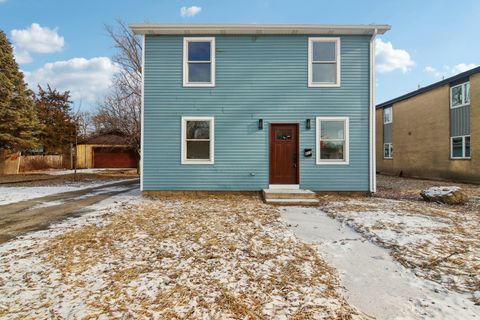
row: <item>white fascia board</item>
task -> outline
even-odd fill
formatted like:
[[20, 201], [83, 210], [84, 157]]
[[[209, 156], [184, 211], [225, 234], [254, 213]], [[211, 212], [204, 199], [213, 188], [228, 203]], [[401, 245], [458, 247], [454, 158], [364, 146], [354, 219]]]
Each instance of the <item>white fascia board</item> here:
[[205, 34], [212, 35], [216, 34], [249, 35], [276, 34], [309, 34], [313, 35], [317, 34], [330, 35], [365, 35], [382, 34], [391, 29], [390, 25], [334, 25], [312, 24], [130, 24], [129, 26], [136, 34], [171, 35], [200, 35]]

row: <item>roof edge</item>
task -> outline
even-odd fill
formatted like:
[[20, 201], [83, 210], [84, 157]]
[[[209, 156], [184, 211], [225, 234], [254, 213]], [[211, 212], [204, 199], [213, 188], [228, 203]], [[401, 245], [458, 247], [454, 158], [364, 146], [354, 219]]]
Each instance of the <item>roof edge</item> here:
[[392, 28], [387, 24], [343, 25], [311, 24], [150, 24], [146, 24], [130, 24], [129, 27], [133, 30], [135, 34], [143, 35], [147, 34], [160, 35], [178, 35], [201, 34], [237, 34], [241, 35], [284, 34], [321, 34], [344, 35], [350, 34], [355, 35], [364, 35], [383, 34]]
[[405, 100], [423, 93], [453, 82], [480, 72], [480, 66], [476, 67], [448, 78], [434, 83], [425, 87], [415, 90], [395, 98], [389, 100], [377, 105], [376, 108], [377, 109], [386, 107], [398, 102]]

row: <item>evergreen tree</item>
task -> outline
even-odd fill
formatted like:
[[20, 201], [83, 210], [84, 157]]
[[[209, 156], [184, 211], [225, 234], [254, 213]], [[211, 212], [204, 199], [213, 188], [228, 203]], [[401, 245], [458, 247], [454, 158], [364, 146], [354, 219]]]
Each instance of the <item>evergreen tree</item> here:
[[0, 149], [8, 149], [12, 151], [20, 151], [24, 149], [37, 146], [38, 140], [36, 138], [41, 128], [34, 107], [33, 92], [27, 88], [23, 78], [23, 74], [19, 70], [18, 65], [14, 59], [13, 53], [13, 49], [4, 32], [0, 30]]
[[40, 122], [43, 126], [43, 129], [39, 136], [40, 144], [43, 146], [46, 153], [61, 153], [66, 151], [71, 143], [75, 140], [75, 123], [71, 113], [70, 91], [61, 92], [53, 89], [48, 84], [46, 90], [38, 85], [38, 93], [35, 98], [36, 109]]

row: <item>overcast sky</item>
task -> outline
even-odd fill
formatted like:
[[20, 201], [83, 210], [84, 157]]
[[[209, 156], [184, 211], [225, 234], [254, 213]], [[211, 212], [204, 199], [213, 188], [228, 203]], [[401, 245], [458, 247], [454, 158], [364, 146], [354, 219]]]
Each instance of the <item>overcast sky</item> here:
[[0, 0], [0, 27], [8, 36], [15, 48], [15, 56], [30, 85], [49, 83], [62, 90], [71, 90], [77, 107], [81, 101], [83, 108], [90, 108], [103, 96], [110, 85], [110, 79], [116, 68], [109, 58], [113, 53], [110, 40], [103, 29], [104, 24], [112, 24], [117, 17], [127, 22], [190, 23], [289, 23], [354, 24], [375, 23], [392, 25], [392, 30], [377, 39], [377, 102], [382, 102], [457, 73], [476, 66], [480, 64], [480, 18], [480, 0], [451, 1], [443, 0], [378, 0], [373, 1], [347, 0], [305, 0], [208, 0], [200, 1], [164, 0], [146, 1], [108, 0], [84, 1], [54, 0]]

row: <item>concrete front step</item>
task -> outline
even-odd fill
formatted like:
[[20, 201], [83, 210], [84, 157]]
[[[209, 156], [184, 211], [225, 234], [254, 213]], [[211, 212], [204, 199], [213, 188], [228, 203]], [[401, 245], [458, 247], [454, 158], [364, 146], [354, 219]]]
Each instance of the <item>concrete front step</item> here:
[[319, 200], [317, 199], [265, 199], [265, 203], [274, 205], [287, 206], [318, 206], [319, 204]]
[[269, 204], [278, 205], [282, 205], [289, 206], [287, 205], [300, 206], [316, 206], [320, 203], [316, 196], [315, 192], [309, 190], [297, 189], [263, 189], [263, 195], [264, 201]]
[[265, 200], [270, 199], [314, 199], [317, 197], [316, 196], [315, 192], [309, 190], [299, 189], [264, 189], [263, 192], [263, 196]]

